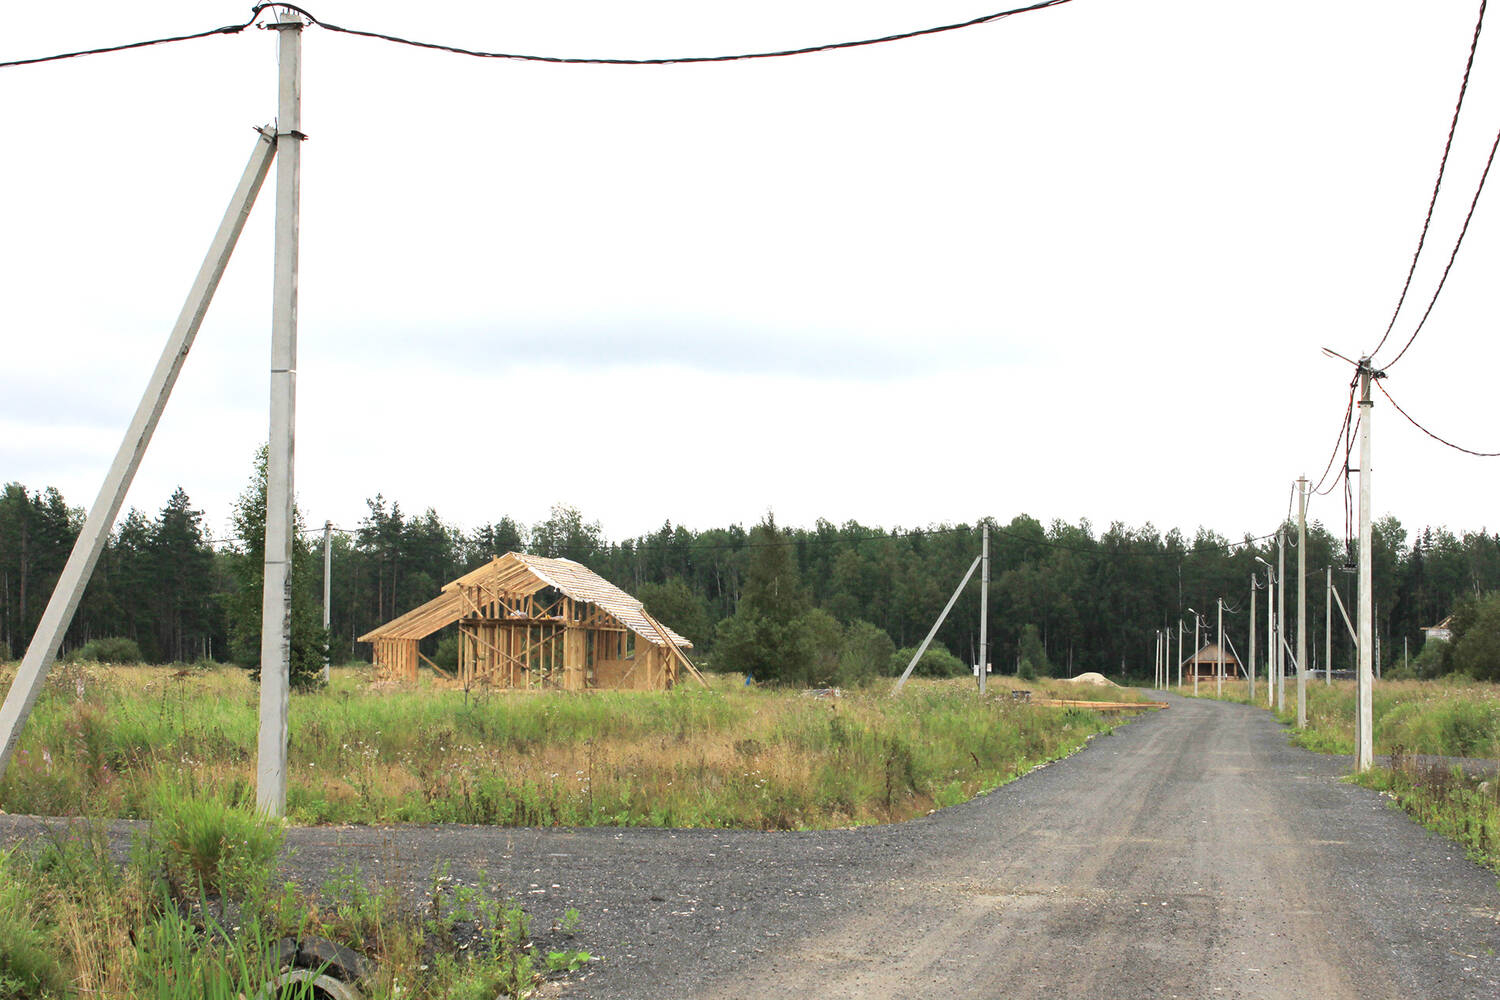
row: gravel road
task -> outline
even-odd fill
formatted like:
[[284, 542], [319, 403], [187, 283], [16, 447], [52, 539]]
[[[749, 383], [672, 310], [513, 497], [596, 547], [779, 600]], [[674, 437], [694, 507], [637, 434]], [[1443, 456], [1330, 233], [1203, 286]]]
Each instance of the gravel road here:
[[[481, 869], [523, 900], [540, 930], [571, 906], [582, 913], [577, 943], [602, 957], [585, 976], [547, 986], [548, 994], [602, 1000], [816, 996], [820, 999], [916, 997], [1147, 997], [1486, 998], [1500, 997], [1500, 898], [1494, 875], [1466, 860], [1452, 843], [1428, 834], [1375, 794], [1340, 781], [1349, 761], [1294, 749], [1268, 714], [1243, 706], [1165, 696], [1172, 706], [1095, 740], [1087, 750], [969, 803], [906, 824], [857, 830], [783, 834], [642, 829], [524, 830], [467, 827], [303, 828], [290, 831], [290, 871], [313, 882], [347, 862], [418, 897], [445, 858], [454, 878], [473, 882]], [[0, 816], [0, 834], [23, 832], [25, 819]]]

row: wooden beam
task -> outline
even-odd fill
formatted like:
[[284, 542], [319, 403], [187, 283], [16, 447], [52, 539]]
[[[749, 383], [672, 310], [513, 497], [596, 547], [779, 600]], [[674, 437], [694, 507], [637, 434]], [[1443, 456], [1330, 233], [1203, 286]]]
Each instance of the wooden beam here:
[[423, 654], [417, 648], [416, 653], [420, 659], [428, 664], [431, 669], [451, 681], [455, 678], [449, 673]]
[[688, 670], [706, 689], [710, 686], [696, 668], [686, 657], [660, 624], [660, 623], [642, 609], [642, 615], [664, 642], [666, 647]]

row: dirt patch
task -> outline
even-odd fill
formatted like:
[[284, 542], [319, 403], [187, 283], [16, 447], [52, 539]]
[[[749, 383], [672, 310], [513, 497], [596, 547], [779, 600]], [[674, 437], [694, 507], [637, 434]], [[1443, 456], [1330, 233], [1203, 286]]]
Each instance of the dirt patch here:
[[1120, 687], [1098, 672], [1087, 672], [1065, 680], [1070, 683], [1106, 687]]

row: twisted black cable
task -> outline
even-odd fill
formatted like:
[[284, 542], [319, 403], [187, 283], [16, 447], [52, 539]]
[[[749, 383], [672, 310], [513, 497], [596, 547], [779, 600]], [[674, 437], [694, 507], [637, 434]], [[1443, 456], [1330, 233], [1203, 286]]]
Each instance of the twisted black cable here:
[[1415, 252], [1398, 301], [1387, 328], [1377, 345], [1367, 356], [1372, 357], [1379, 351], [1389, 337], [1406, 298], [1427, 236], [1452, 146], [1458, 122], [1468, 86], [1483, 22], [1487, 0], [1481, 0], [1478, 16], [1458, 97], [1423, 226]]
[[1483, 452], [1467, 448], [1456, 444], [1434, 433], [1418, 422], [1405, 411], [1393, 398], [1381, 383], [1377, 381], [1376, 386], [1386, 397], [1391, 404], [1406, 420], [1423, 433], [1434, 440], [1452, 449], [1471, 455], [1479, 457], [1500, 457], [1500, 452]]
[[1447, 280], [1470, 225], [1486, 182], [1500, 146], [1500, 132], [1497, 133], [1488, 156], [1484, 170], [1477, 186], [1462, 228], [1457, 238], [1440, 280], [1421, 319], [1408, 340], [1397, 355], [1381, 367], [1386, 370], [1400, 360], [1411, 346], [1425, 325]]
[[203, 38], [221, 34], [236, 34], [253, 25], [259, 17], [263, 5], [255, 8], [250, 19], [242, 24], [225, 26], [195, 33], [64, 53], [47, 56], [0, 62], [0, 68], [4, 68], [42, 63], [98, 54], [122, 51]]
[[1340, 445], [1345, 441], [1349, 431], [1353, 415], [1354, 403], [1354, 386], [1351, 384], [1348, 402], [1338, 435], [1336, 437], [1332, 453], [1328, 462], [1317, 484], [1312, 491], [1312, 495], [1321, 496], [1331, 492], [1337, 485], [1337, 477], [1328, 485], [1328, 489], [1324, 491], [1323, 486], [1333, 468], [1338, 455]]
[[875, 45], [980, 26], [1019, 14], [1032, 12], [1072, 2], [1072, 0], [1041, 0], [1028, 6], [996, 12], [965, 21], [866, 39], [829, 43], [790, 49], [737, 54], [634, 59], [620, 58], [547, 56], [470, 49], [459, 46], [414, 40], [394, 35], [345, 27], [322, 21], [294, 4], [264, 3], [255, 8], [258, 13], [261, 8], [272, 6], [294, 11], [325, 30], [415, 47], [481, 58], [565, 64], [626, 65], [634, 66], [724, 62], [785, 57]]

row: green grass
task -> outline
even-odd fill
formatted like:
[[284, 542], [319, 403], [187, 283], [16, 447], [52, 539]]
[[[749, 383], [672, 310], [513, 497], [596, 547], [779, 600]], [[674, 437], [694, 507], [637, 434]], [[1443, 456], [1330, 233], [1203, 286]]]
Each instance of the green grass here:
[[[689, 686], [669, 692], [471, 693], [428, 683], [410, 690], [373, 689], [364, 671], [337, 669], [328, 691], [294, 696], [291, 706], [288, 817], [295, 823], [451, 822], [517, 826], [624, 825], [781, 829], [824, 828], [899, 820], [970, 798], [1069, 752], [1116, 723], [1090, 711], [1037, 707], [1013, 701], [1003, 680], [981, 701], [968, 681], [914, 681], [895, 699], [885, 685], [822, 700], [793, 691], [743, 687], [727, 677], [713, 691]], [[253, 800], [257, 692], [241, 671], [68, 665], [51, 677], [0, 787], [0, 805], [10, 812], [131, 818], [151, 815], [162, 796], [239, 807]], [[1084, 689], [1057, 682], [1031, 682], [1038, 695], [1113, 700], [1136, 696], [1127, 689]], [[197, 841], [197, 875], [210, 875], [213, 847], [192, 831], [193, 816], [183, 816], [182, 837]]]
[[[359, 986], [373, 1000], [522, 997], [529, 994], [548, 970], [575, 971], [591, 959], [587, 952], [566, 946], [571, 925], [549, 936], [554, 946], [543, 952], [533, 940], [529, 915], [494, 885], [451, 888], [440, 873], [419, 908], [390, 888], [372, 889], [356, 871], [343, 872], [321, 887], [306, 889], [274, 882], [279, 828], [244, 809], [209, 808], [187, 799], [164, 800], [149, 835], [136, 838], [129, 861], [121, 865], [110, 857], [102, 826], [29, 841], [0, 853], [0, 1000], [51, 1000], [55, 998], [124, 998], [239, 1000], [255, 996], [283, 970], [276, 965], [276, 941], [320, 936], [357, 949], [372, 962], [373, 972]], [[276, 994], [285, 1000], [309, 996], [306, 986]], [[171, 873], [207, 871], [210, 877], [186, 881]], [[569, 913], [560, 924], [577, 925], [577, 913]]]

